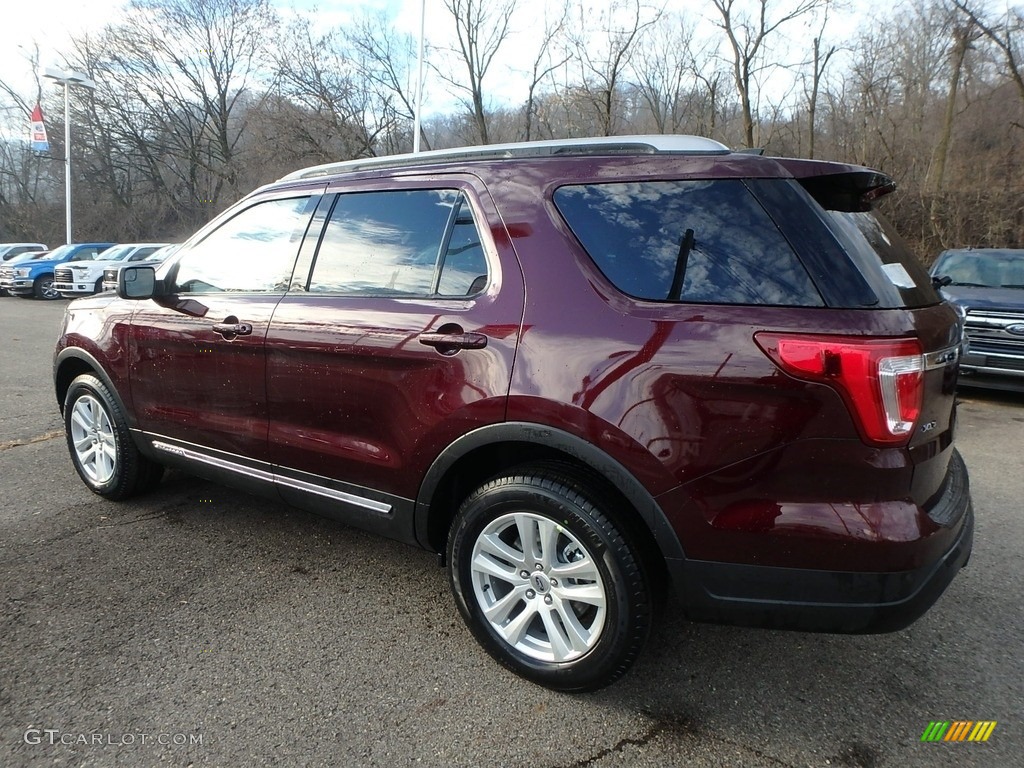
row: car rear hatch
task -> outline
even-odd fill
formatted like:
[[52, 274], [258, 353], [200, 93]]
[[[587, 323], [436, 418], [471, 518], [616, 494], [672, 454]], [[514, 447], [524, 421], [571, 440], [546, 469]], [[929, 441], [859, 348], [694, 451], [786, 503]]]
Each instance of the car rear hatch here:
[[[906, 340], [906, 346], [890, 346], [878, 368], [871, 372], [879, 378], [873, 391], [882, 393], [880, 406], [888, 416], [887, 429], [876, 437], [888, 444], [907, 446], [914, 468], [911, 498], [941, 524], [953, 525], [963, 506], [940, 503], [963, 470], [958, 458], [954, 463], [955, 392], [963, 329], [958, 312], [937, 293], [926, 271], [886, 219], [872, 209], [876, 201], [895, 188], [893, 181], [883, 174], [859, 167], [800, 160], [779, 160], [824, 211], [821, 218], [832, 237], [821, 237], [812, 248], [800, 248], [822, 263], [809, 265], [830, 307], [870, 311], [879, 319], [865, 327], [875, 328], [880, 339]], [[828, 253], [837, 246], [846, 254]]]

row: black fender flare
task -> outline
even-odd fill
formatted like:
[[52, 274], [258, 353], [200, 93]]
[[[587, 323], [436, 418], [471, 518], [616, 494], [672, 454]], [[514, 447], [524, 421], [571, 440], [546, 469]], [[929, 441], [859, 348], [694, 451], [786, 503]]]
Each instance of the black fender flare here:
[[481, 427], [461, 436], [448, 446], [434, 461], [425, 475], [416, 498], [414, 516], [415, 536], [422, 546], [429, 549], [429, 517], [431, 501], [444, 475], [460, 459], [473, 451], [490, 445], [514, 442], [535, 444], [563, 452], [599, 473], [619, 490], [639, 513], [646, 524], [666, 561], [684, 561], [685, 557], [682, 545], [662, 509], [653, 496], [627, 468], [596, 445], [574, 434], [549, 426], [526, 422], [505, 422]]
[[64, 399], [61, 395], [58, 380], [58, 374], [63, 364], [69, 360], [78, 360], [88, 365], [92, 370], [93, 374], [102, 381], [115, 399], [122, 413], [124, 413], [129, 422], [130, 427], [136, 427], [133, 412], [126, 408], [120, 393], [103, 367], [95, 357], [87, 351], [79, 347], [66, 347], [55, 356], [53, 368], [54, 393], [60, 409], [63, 415]]

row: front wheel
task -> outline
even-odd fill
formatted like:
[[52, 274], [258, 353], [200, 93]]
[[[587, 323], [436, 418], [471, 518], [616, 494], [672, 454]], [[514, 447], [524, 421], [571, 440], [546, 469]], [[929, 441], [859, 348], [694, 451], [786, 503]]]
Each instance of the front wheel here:
[[73, 381], [65, 397], [64, 412], [67, 444], [76, 470], [83, 481], [94, 493], [115, 500], [121, 500], [149, 489], [158, 483], [162, 475], [162, 467], [141, 455], [132, 441], [125, 416], [118, 403], [104, 383], [93, 374], [82, 374]]
[[60, 293], [53, 287], [54, 276], [49, 274], [38, 277], [33, 284], [33, 294], [35, 298], [49, 300], [57, 299], [61, 297]]
[[448, 554], [450, 582], [459, 610], [478, 641], [496, 660], [525, 678], [556, 690], [581, 692], [601, 688], [620, 678], [637, 658], [649, 632], [652, 610], [649, 586], [639, 554], [597, 501], [598, 493], [560, 472], [540, 466], [495, 479], [475, 491], [462, 505], [449, 537]]

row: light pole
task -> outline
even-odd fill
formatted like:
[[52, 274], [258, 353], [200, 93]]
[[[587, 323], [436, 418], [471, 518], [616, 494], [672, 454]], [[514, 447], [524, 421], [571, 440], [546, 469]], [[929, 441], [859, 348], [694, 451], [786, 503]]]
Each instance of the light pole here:
[[423, 95], [423, 76], [425, 29], [425, 0], [421, 0], [420, 29], [418, 49], [416, 100], [414, 122], [413, 153], [420, 153], [420, 138]]
[[71, 137], [69, 103], [69, 86], [76, 85], [95, 90], [96, 84], [86, 74], [76, 71], [48, 67], [43, 70], [42, 75], [47, 78], [52, 79], [64, 85], [65, 154], [66, 237], [67, 244], [72, 243], [72, 198]]

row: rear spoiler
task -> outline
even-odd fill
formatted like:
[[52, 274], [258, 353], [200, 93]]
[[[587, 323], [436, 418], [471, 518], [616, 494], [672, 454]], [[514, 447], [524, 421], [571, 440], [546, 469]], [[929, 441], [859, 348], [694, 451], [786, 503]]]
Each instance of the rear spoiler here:
[[897, 185], [892, 178], [880, 172], [867, 168], [835, 163], [802, 160], [780, 159], [779, 163], [787, 169], [814, 199], [826, 209], [851, 212], [869, 211], [877, 200], [895, 190]]

